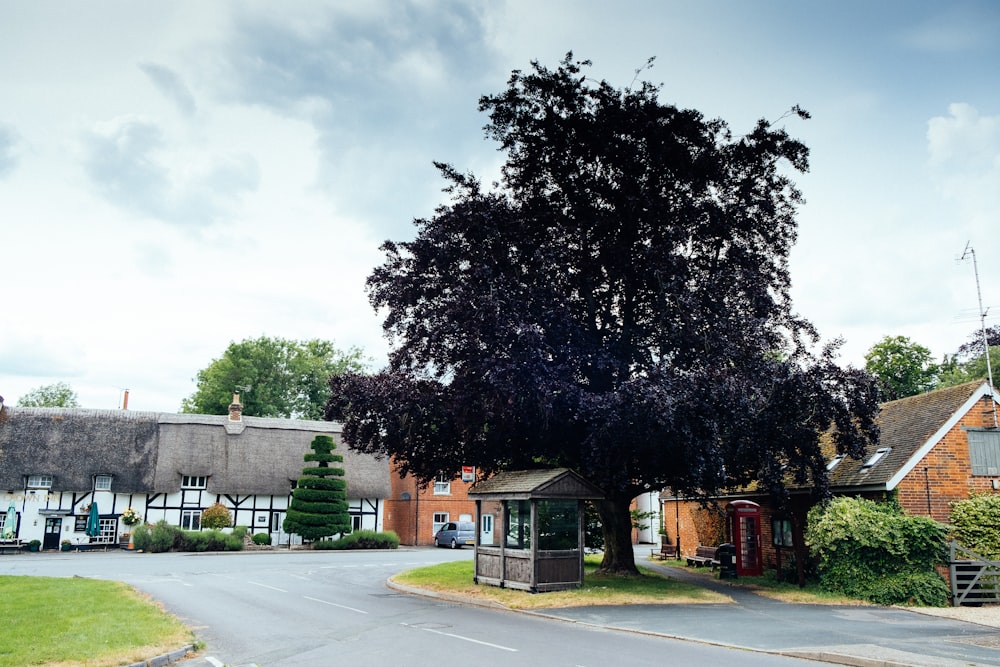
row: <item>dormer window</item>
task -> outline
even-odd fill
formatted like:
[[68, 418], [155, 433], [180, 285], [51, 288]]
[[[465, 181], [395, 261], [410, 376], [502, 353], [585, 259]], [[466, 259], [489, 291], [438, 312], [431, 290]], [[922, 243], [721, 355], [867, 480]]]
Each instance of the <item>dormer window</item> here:
[[885, 447], [887, 448], [880, 448], [862, 465], [862, 469], [868, 469], [872, 467], [876, 464], [890, 452], [891, 448]]
[[95, 476], [94, 487], [94, 491], [110, 491], [112, 484], [112, 476], [103, 474]]
[[53, 483], [53, 475], [30, 475], [27, 477], [26, 484], [27, 488], [32, 489], [48, 489], [52, 487]]
[[182, 476], [181, 489], [205, 489], [207, 486], [207, 476], [186, 476]]

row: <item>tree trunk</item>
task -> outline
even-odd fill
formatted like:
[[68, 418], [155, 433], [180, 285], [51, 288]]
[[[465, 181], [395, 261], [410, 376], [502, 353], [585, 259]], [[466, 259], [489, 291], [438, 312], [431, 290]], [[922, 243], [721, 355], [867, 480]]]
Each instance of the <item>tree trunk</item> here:
[[635, 564], [632, 540], [632, 523], [630, 511], [631, 498], [614, 498], [598, 501], [596, 505], [601, 519], [604, 539], [604, 556], [599, 570], [603, 572], [630, 576], [639, 574]]

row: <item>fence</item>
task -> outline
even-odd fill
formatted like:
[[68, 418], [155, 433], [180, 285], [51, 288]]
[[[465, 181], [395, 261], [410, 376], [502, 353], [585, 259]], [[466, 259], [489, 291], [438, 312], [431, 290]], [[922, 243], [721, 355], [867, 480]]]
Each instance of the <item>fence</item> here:
[[976, 606], [986, 603], [1000, 603], [1000, 561], [992, 561], [982, 557], [952, 541], [950, 545], [949, 568], [953, 606]]

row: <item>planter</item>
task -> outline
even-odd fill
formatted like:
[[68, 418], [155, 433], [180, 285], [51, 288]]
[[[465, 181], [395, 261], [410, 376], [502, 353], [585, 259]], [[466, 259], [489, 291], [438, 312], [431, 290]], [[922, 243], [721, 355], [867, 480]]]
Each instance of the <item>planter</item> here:
[[31, 552], [38, 552], [40, 548], [40, 545], [36, 544], [29, 544], [27, 549]]
[[72, 545], [68, 543], [64, 543], [66, 544], [61, 544], [61, 546], [60, 550], [64, 552], [67, 552], [71, 550]]

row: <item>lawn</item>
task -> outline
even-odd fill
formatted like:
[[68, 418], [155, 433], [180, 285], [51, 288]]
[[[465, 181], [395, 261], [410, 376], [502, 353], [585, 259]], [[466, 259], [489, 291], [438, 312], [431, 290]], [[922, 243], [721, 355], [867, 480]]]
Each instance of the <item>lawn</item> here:
[[458, 561], [406, 571], [395, 576], [391, 580], [405, 585], [437, 592], [448, 593], [485, 602], [492, 602], [514, 609], [534, 609], [579, 606], [641, 604], [710, 603], [731, 603], [730, 598], [647, 570], [640, 565], [641, 577], [626, 577], [597, 574], [600, 556], [586, 556], [584, 585], [577, 589], [534, 594], [527, 592], [473, 583], [473, 561]]
[[133, 663], [195, 643], [193, 634], [175, 618], [124, 583], [80, 578], [0, 576], [0, 631], [4, 640], [0, 643], [0, 667], [58, 664], [62, 667], [80, 666], [101, 667]]

